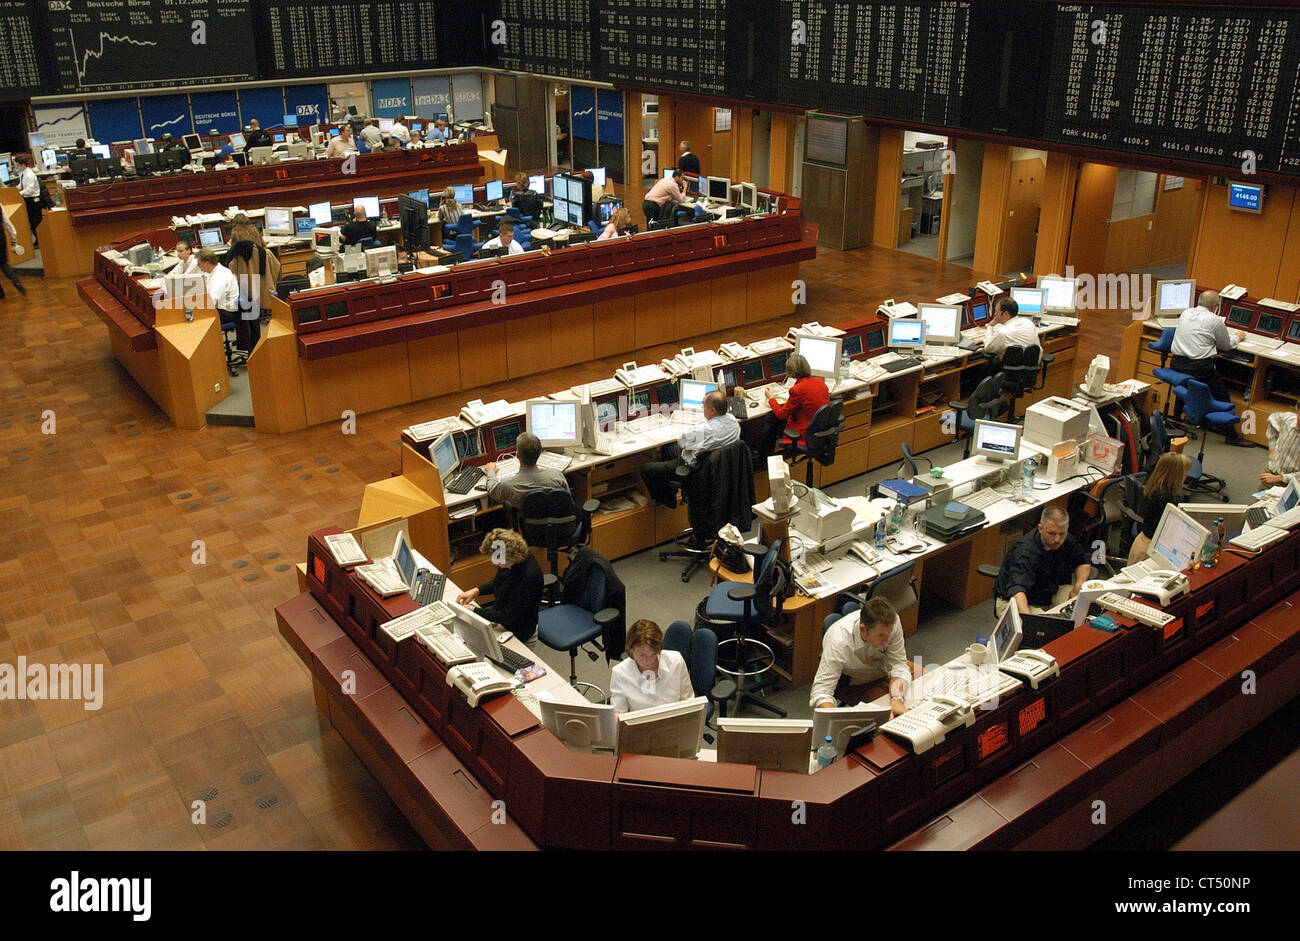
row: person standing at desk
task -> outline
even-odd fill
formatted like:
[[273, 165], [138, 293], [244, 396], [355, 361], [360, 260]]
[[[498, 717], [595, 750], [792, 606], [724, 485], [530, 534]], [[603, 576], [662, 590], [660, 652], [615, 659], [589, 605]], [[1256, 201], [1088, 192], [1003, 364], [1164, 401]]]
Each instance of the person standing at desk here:
[[377, 150], [381, 148], [383, 141], [383, 136], [378, 124], [377, 120], [372, 118], [366, 121], [364, 126], [359, 134], [360, 142], [365, 144], [371, 150]]
[[408, 145], [411, 141], [411, 132], [403, 122], [402, 117], [395, 118], [389, 132], [391, 137], [397, 141], [401, 145]]
[[1166, 507], [1171, 503], [1177, 504], [1181, 495], [1187, 472], [1191, 462], [1188, 456], [1171, 452], [1161, 455], [1145, 483], [1139, 507], [1134, 508], [1142, 517], [1141, 530], [1135, 538], [1127, 562], [1131, 565], [1147, 558], [1150, 543]]
[[1274, 413], [1269, 416], [1266, 435], [1269, 445], [1269, 455], [1266, 470], [1259, 475], [1260, 487], [1284, 486], [1287, 482], [1287, 477], [1300, 471], [1300, 401], [1298, 399], [1294, 410]]
[[[24, 251], [17, 241], [17, 232], [8, 214], [7, 209], [0, 207], [0, 217], [3, 223], [3, 230], [0, 234], [0, 268], [13, 284], [20, 294], [26, 296], [27, 292], [16, 272], [9, 262], [8, 257], [9, 245], [13, 246], [16, 253], [20, 253]], [[5, 297], [4, 291], [0, 287], [0, 299]]]
[[438, 222], [445, 226], [456, 226], [464, 210], [456, 200], [454, 187], [448, 186], [444, 191], [438, 211]]
[[681, 435], [675, 445], [665, 445], [663, 451], [669, 455], [668, 459], [644, 464], [640, 470], [641, 476], [652, 499], [669, 508], [677, 507], [677, 490], [669, 485], [676, 478], [676, 470], [680, 465], [693, 468], [702, 453], [729, 446], [740, 439], [740, 426], [735, 416], [728, 412], [725, 395], [716, 389], [705, 396], [702, 404], [703, 420]]
[[512, 201], [512, 207], [518, 210], [522, 216], [535, 220], [539, 220], [543, 209], [543, 202], [541, 196], [529, 189], [529, 178], [527, 174], [520, 172], [515, 179], [515, 186]]
[[[1213, 312], [1219, 308], [1220, 298], [1216, 291], [1208, 290], [1201, 293], [1196, 307], [1188, 308], [1179, 316], [1171, 347], [1170, 368], [1205, 383], [1213, 399], [1230, 402], [1230, 396], [1216, 369], [1215, 358], [1219, 351], [1234, 350], [1245, 337], [1244, 330], [1227, 330], [1225, 318]], [[1229, 444], [1243, 443], [1234, 425], [1227, 438]]]
[[678, 205], [686, 201], [686, 197], [681, 188], [684, 177], [682, 169], [676, 168], [670, 177], [661, 179], [647, 192], [643, 202], [643, 211], [648, 222], [655, 220], [671, 220], [674, 216]]
[[[255, 228], [249, 225], [235, 227], [232, 231], [231, 248], [224, 261], [239, 284], [239, 308], [241, 312], [236, 328], [236, 348], [251, 353], [260, 338], [260, 319], [264, 311], [269, 312], [280, 274], [280, 267], [278, 257], [266, 248]], [[259, 236], [256, 240], [250, 236]]]
[[804, 433], [818, 409], [829, 404], [829, 390], [823, 378], [812, 376], [809, 363], [803, 355], [793, 354], [787, 358], [786, 369], [787, 376], [795, 380], [794, 384], [788, 391], [788, 396], [782, 401], [774, 397], [769, 400], [770, 414], [767, 419], [759, 445], [759, 457], [765, 457], [774, 453], [784, 431], [798, 431], [798, 444], [804, 445]]
[[364, 248], [375, 248], [380, 247], [376, 223], [368, 219], [365, 207], [359, 203], [353, 207], [353, 220], [341, 227], [341, 237], [346, 245], [358, 245]]
[[244, 152], [247, 153], [255, 147], [268, 147], [273, 145], [272, 136], [265, 130], [261, 129], [258, 119], [251, 119], [245, 134], [245, 143]]
[[325, 158], [340, 158], [357, 153], [357, 147], [353, 138], [350, 125], [344, 124], [337, 137], [332, 137], [326, 148]]
[[643, 619], [635, 622], [629, 627], [626, 638], [626, 646], [629, 656], [616, 664], [611, 672], [610, 701], [618, 714], [691, 699], [695, 694], [691, 684], [688, 666], [681, 654], [676, 651], [663, 649], [663, 633], [655, 622]]
[[1037, 527], [1024, 535], [1012, 545], [1002, 563], [994, 585], [994, 604], [996, 616], [1000, 618], [1009, 603], [1015, 603], [1021, 613], [1041, 613], [1076, 596], [1092, 570], [1089, 558], [1080, 543], [1068, 531], [1069, 518], [1067, 512], [1056, 506], [1048, 506], [1043, 510]]
[[906, 711], [904, 699], [914, 671], [906, 655], [902, 625], [897, 613], [889, 602], [881, 598], [871, 598], [860, 611], [843, 616], [824, 632], [821, 657], [812, 685], [809, 704], [815, 709], [857, 705], [861, 702], [868, 702], [888, 693], [892, 715], [900, 715]]
[[490, 531], [485, 537], [479, 551], [496, 562], [497, 571], [492, 580], [458, 595], [457, 603], [467, 605], [482, 596], [493, 596], [493, 604], [480, 607], [478, 613], [483, 617], [506, 628], [530, 648], [535, 647], [538, 615], [543, 595], [543, 575], [540, 565], [521, 534], [510, 529], [498, 528]]
[[597, 239], [598, 241], [613, 238], [626, 232], [632, 225], [630, 211], [625, 207], [620, 207], [613, 215], [610, 221]]
[[517, 255], [525, 253], [521, 244], [513, 238], [514, 224], [509, 221], [501, 221], [498, 231], [498, 235], [487, 242], [481, 247], [481, 251], [491, 251], [503, 249], [506, 255]]
[[30, 165], [30, 159], [25, 155], [20, 155], [14, 158], [14, 162], [19, 168], [19, 178], [18, 182], [19, 194], [24, 200], [34, 246], [37, 244], [37, 230], [43, 214], [40, 197], [40, 184], [35, 172]]
[[678, 168], [684, 173], [690, 173], [698, 176], [701, 172], [701, 165], [698, 156], [691, 152], [691, 143], [687, 140], [681, 140], [679, 147], [679, 157], [677, 163]]
[[498, 478], [498, 466], [496, 462], [488, 462], [484, 467], [487, 495], [490, 500], [519, 510], [527, 494], [539, 491], [563, 490], [570, 493], [569, 483], [561, 471], [550, 468], [538, 468], [537, 463], [542, 452], [542, 446], [537, 436], [525, 431], [517, 437], [515, 444], [519, 466], [518, 473], [504, 479]]

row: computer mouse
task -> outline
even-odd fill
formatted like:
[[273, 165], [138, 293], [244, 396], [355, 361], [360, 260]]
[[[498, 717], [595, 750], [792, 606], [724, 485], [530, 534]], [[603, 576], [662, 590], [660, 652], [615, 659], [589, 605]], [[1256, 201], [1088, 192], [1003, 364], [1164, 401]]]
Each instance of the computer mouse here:
[[1132, 583], [1133, 579], [1121, 571], [1122, 572], [1116, 574], [1110, 581], [1115, 584], [1123, 585]]
[[512, 632], [507, 630], [508, 631], [503, 631], [497, 634], [498, 643], [503, 644], [508, 642], [514, 636]]
[[473, 486], [473, 491], [479, 492], [486, 491], [487, 485], [485, 480], [481, 480]]

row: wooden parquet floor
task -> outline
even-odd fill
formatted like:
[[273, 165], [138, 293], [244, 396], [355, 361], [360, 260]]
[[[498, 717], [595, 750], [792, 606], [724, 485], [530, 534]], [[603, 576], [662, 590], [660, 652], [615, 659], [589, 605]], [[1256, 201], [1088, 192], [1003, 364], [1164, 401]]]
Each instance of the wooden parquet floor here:
[[[448, 414], [472, 397], [516, 399], [612, 374], [614, 359], [359, 417], [354, 436], [328, 425], [285, 436], [260, 435], [250, 429], [214, 426], [198, 432], [176, 430], [112, 357], [105, 328], [78, 299], [73, 282], [31, 279], [26, 300], [10, 291], [0, 308], [0, 665], [77, 663], [103, 666], [103, 708], [87, 712], [81, 702], [0, 699], [0, 849], [410, 849], [423, 844], [358, 759], [315, 709], [307, 670], [276, 633], [272, 607], [297, 593], [293, 563], [303, 558], [307, 532], [322, 525], [354, 525], [365, 483], [383, 478], [396, 467], [398, 430], [413, 421]], [[984, 275], [890, 251], [866, 249], [847, 253], [825, 252], [802, 269], [809, 288], [805, 319], [830, 323], [871, 312], [883, 297], [931, 298], [966, 286]], [[1089, 349], [1119, 353], [1115, 326], [1088, 324], [1083, 335]], [[774, 325], [755, 325], [728, 336], [699, 337], [696, 347], [772, 335]], [[206, 800], [206, 823], [191, 823], [192, 801]], [[655, 362], [675, 349], [641, 351], [637, 359]], [[55, 434], [41, 433], [48, 412], [54, 413]], [[207, 558], [195, 564], [199, 543]]]

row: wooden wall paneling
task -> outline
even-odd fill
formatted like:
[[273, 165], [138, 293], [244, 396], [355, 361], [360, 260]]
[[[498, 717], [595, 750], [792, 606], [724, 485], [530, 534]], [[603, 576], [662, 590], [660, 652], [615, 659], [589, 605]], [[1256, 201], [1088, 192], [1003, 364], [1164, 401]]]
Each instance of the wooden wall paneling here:
[[551, 313], [542, 313], [505, 322], [506, 361], [508, 376], [513, 379], [525, 375], [549, 370], [553, 367], [550, 341]]
[[1031, 269], [1034, 259], [1046, 164], [1038, 157], [1027, 157], [1011, 162], [1009, 169], [1007, 198], [1008, 206], [999, 257], [999, 266], [991, 270], [999, 272], [1024, 271]]
[[874, 186], [873, 238], [872, 243], [875, 247], [896, 248], [898, 243], [899, 209], [901, 200], [902, 154], [903, 131], [896, 128], [880, 128], [877, 147]]
[[754, 108], [743, 106], [732, 109], [732, 129], [730, 133], [730, 171], [728, 175], [733, 182], [753, 179], [752, 164], [752, 149], [754, 114]]
[[503, 324], [492, 324], [460, 330], [458, 339], [461, 387], [467, 389], [502, 381], [507, 378], [505, 329]]
[[594, 357], [599, 358], [620, 354], [636, 348], [635, 312], [635, 299], [621, 298], [609, 301], [597, 302], [592, 305], [593, 317], [593, 331]]
[[1071, 223], [1067, 263], [1078, 273], [1098, 274], [1106, 271], [1105, 264], [1107, 234], [1114, 197], [1117, 167], [1094, 163], [1081, 163], [1079, 170], [1074, 202], [1074, 211]]
[[342, 421], [342, 412], [349, 409], [356, 410], [358, 401], [356, 377], [356, 367], [351, 356], [300, 361], [305, 412], [308, 425]]
[[1003, 273], [1000, 264], [1000, 254], [1004, 241], [1009, 198], [1010, 160], [1010, 148], [1006, 145], [986, 143], [981, 173], [978, 220], [974, 250], [973, 265], [975, 270]]
[[709, 323], [711, 315], [712, 282], [705, 282], [678, 285], [673, 288], [673, 310], [674, 336], [684, 338], [700, 333], [704, 325]]
[[297, 340], [291, 323], [287, 325], [273, 315], [253, 353], [249, 357], [247, 371], [253, 405], [255, 427], [261, 433], [285, 433], [307, 427], [304, 400], [301, 361], [298, 355]]
[[1278, 277], [1273, 296], [1279, 299], [1291, 302], [1300, 302], [1300, 199], [1294, 199], [1294, 204], [1283, 245], [1283, 252], [1278, 271]]
[[1173, 264], [1186, 261], [1194, 233], [1204, 181], [1194, 177], [1185, 177], [1179, 189], [1165, 190], [1167, 175], [1160, 175], [1157, 184], [1155, 215], [1148, 266]]
[[746, 319], [746, 303], [747, 275], [743, 273], [713, 280], [711, 294], [709, 326], [711, 333], [740, 326]]
[[594, 318], [593, 305], [589, 304], [570, 309], [551, 313], [550, 352], [552, 368], [587, 362], [595, 357]]
[[1038, 240], [1035, 251], [1034, 270], [1039, 273], [1064, 272], [1070, 231], [1070, 223], [1074, 208], [1075, 178], [1078, 168], [1078, 160], [1067, 155], [1049, 152], [1045, 174], [1039, 218]]
[[347, 406], [359, 414], [408, 403], [412, 400], [410, 375], [406, 343], [396, 343], [364, 350], [347, 357], [356, 375], [356, 404]]
[[412, 400], [417, 401], [453, 391], [461, 387], [458, 333], [450, 333], [410, 340], [406, 343]]
[[799, 267], [796, 263], [779, 267], [754, 270], [747, 274], [746, 305], [746, 322], [753, 323], [793, 314], [797, 308], [793, 300], [795, 289], [794, 283], [799, 277]]
[[670, 341], [672, 337], [673, 319], [673, 288], [668, 288], [663, 290], [638, 294], [634, 298], [635, 318], [635, 338], [634, 349], [638, 350]]
[[1104, 269], [1108, 272], [1122, 272], [1145, 268], [1151, 264], [1151, 250], [1155, 213], [1150, 213], [1112, 221], [1108, 227]]
[[228, 396], [230, 391], [219, 322], [215, 317], [202, 317], [190, 322], [157, 327], [158, 354], [172, 407], [171, 418], [179, 428], [196, 429], [205, 427], [207, 411]]
[[1296, 188], [1276, 185], [1267, 187], [1262, 214], [1257, 215], [1229, 209], [1227, 205], [1227, 187], [1210, 183], [1205, 196], [1194, 253], [1194, 265], [1188, 274], [1201, 282], [1216, 285], [1235, 283], [1244, 286], [1252, 296], [1275, 296], [1284, 277], [1287, 284], [1295, 284], [1300, 276], [1296, 274], [1294, 265], [1286, 272], [1282, 267], [1283, 258], [1296, 259], [1300, 253], [1286, 242], [1300, 238], [1300, 228], [1294, 220]]
[[794, 144], [799, 116], [791, 113], [773, 111], [771, 120], [769, 178], [769, 188], [780, 192], [791, 193], [793, 184]]

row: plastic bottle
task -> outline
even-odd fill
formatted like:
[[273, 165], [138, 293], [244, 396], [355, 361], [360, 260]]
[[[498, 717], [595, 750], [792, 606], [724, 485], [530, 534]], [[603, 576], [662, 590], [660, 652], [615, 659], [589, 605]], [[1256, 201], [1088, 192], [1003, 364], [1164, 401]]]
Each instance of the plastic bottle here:
[[883, 550], [886, 544], [886, 540], [888, 533], [888, 517], [884, 514], [878, 519], [875, 530], [875, 545], [878, 550]]
[[1027, 498], [1031, 498], [1034, 490], [1034, 480], [1037, 463], [1035, 459], [1031, 457], [1025, 460], [1023, 464], [1021, 488], [1021, 496]]
[[1217, 563], [1219, 554], [1226, 543], [1226, 529], [1224, 517], [1218, 517], [1216, 523], [1216, 533], [1217, 533], [1215, 558]]
[[831, 736], [827, 735], [824, 742], [818, 749], [816, 754], [819, 770], [826, 767], [834, 762], [837, 756], [837, 753]]
[[891, 511], [890, 516], [889, 530], [890, 534], [896, 535], [900, 533], [902, 526], [905, 509], [902, 501], [895, 501], [894, 505]]
[[1201, 549], [1200, 563], [1203, 568], [1213, 568], [1217, 562], [1218, 552], [1218, 540], [1216, 531], [1211, 531]]
[[851, 375], [850, 366], [850, 358], [848, 354], [843, 354], [840, 359], [839, 366], [839, 381], [844, 382], [848, 381]]

